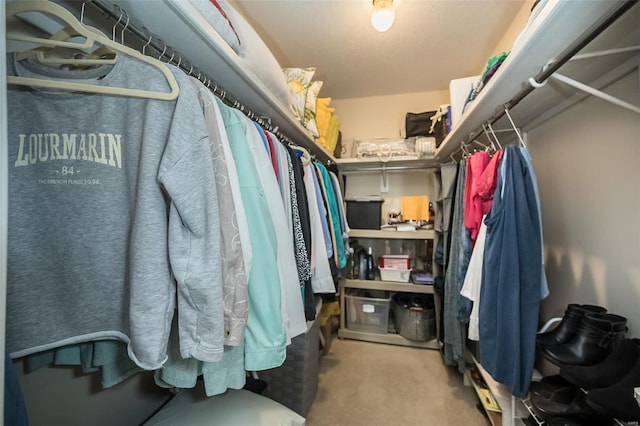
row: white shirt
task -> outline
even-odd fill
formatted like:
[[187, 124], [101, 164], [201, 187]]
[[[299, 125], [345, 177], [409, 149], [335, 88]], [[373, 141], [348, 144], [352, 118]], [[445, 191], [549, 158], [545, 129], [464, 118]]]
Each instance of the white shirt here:
[[487, 227], [484, 221], [486, 214], [482, 219], [480, 228], [468, 267], [460, 294], [473, 301], [473, 305], [470, 317], [468, 329], [468, 337], [470, 340], [479, 341], [479, 314], [480, 296], [482, 281], [482, 271]]

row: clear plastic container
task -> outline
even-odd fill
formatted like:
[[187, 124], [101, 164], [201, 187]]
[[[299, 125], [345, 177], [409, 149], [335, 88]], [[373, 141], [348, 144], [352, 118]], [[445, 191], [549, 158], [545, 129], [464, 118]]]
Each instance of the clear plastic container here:
[[351, 330], [382, 334], [387, 334], [388, 326], [391, 296], [382, 298], [368, 297], [359, 292], [354, 293], [345, 295], [347, 308], [346, 312], [347, 320], [347, 329]]

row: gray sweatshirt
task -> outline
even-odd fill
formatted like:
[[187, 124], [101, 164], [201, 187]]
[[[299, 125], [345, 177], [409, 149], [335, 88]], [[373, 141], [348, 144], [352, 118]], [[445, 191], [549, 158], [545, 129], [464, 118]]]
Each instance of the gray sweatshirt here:
[[[8, 96], [9, 201], [7, 324], [7, 349], [14, 358], [71, 343], [114, 338], [128, 343], [129, 356], [143, 369], [157, 369], [165, 362], [171, 321], [177, 304], [181, 355], [211, 362], [222, 359], [224, 331], [220, 271], [220, 239], [216, 191], [209, 142], [198, 99], [186, 75], [172, 67], [181, 92], [176, 101], [147, 100], [138, 98], [73, 92], [54, 92], [9, 85]], [[97, 84], [168, 92], [167, 81], [157, 68], [121, 54], [117, 64], [84, 71], [55, 70], [33, 62], [16, 62], [10, 54], [7, 74], [45, 78], [83, 78]]]

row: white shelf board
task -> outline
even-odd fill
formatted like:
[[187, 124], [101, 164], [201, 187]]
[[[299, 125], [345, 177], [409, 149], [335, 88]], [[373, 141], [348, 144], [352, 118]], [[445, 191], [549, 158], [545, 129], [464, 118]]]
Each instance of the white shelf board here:
[[223, 40], [188, 1], [174, 0], [161, 0], [152, 2], [129, 0], [119, 0], [118, 5], [124, 9], [130, 17], [144, 24], [149, 31], [157, 35], [168, 45], [180, 52], [189, 62], [216, 81], [222, 88], [255, 113], [269, 117], [276, 126], [297, 144], [310, 150], [319, 160], [335, 162], [335, 158], [322, 147], [316, 143], [283, 103], [272, 94], [268, 88], [245, 63]]
[[[481, 125], [493, 116], [507, 102], [522, 89], [529, 85], [528, 79], [538, 74], [545, 63], [556, 58], [569, 47], [571, 43], [580, 38], [619, 7], [625, 1], [621, 0], [583, 2], [571, 1], [549, 0], [543, 7], [536, 19], [526, 28], [515, 47], [484, 89], [480, 93], [474, 102], [468, 107], [457, 126], [450, 132], [437, 150], [435, 157], [441, 162], [447, 160], [451, 154], [458, 150], [461, 142], [467, 140], [471, 134], [481, 129]], [[543, 111], [522, 110], [526, 107], [520, 105], [514, 108], [531, 119]]]
[[437, 339], [425, 342], [409, 340], [398, 334], [380, 334], [356, 331], [345, 328], [340, 328], [338, 331], [338, 337], [343, 338], [366, 341], [377, 343], [382, 343], [430, 349], [439, 349], [439, 345]]
[[350, 172], [377, 171], [382, 170], [383, 166], [388, 170], [425, 169], [433, 168], [439, 166], [439, 161], [433, 158], [401, 157], [393, 157], [389, 159], [373, 158], [337, 158], [336, 163], [341, 173]]
[[361, 238], [384, 239], [418, 239], [425, 240], [434, 238], [434, 230], [401, 231], [388, 231], [382, 230], [360, 229], [351, 229], [349, 232], [349, 238]]
[[433, 285], [422, 285], [410, 283], [405, 283], [388, 281], [374, 280], [362, 280], [344, 279], [342, 285], [346, 288], [353, 288], [375, 290], [379, 290], [401, 292], [406, 292], [426, 294], [434, 294]]
[[[512, 417], [511, 406], [511, 402], [512, 394], [506, 386], [496, 381], [473, 356], [469, 354], [496, 401], [502, 410], [503, 421], [503, 425], [511, 425], [510, 421]], [[520, 400], [516, 400], [516, 411], [514, 419], [517, 424], [520, 417], [526, 417], [527, 411], [525, 407]], [[540, 375], [535, 370], [532, 376]]]
[[469, 382], [474, 389], [487, 416], [492, 426], [502, 426], [502, 413], [494, 411], [488, 409], [484, 401], [484, 396], [481, 392], [480, 387], [472, 378], [468, 370], [464, 372], [465, 377], [465, 381]]

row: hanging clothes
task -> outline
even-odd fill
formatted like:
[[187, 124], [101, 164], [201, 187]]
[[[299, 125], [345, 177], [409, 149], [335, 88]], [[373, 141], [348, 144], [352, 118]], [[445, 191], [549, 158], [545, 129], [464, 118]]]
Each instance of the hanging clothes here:
[[456, 184], [453, 217], [451, 223], [451, 247], [449, 255], [449, 261], [444, 282], [444, 309], [443, 313], [444, 331], [444, 360], [446, 365], [457, 365], [460, 372], [465, 372], [465, 333], [463, 325], [457, 318], [457, 302], [460, 295], [458, 285], [460, 274], [460, 257], [463, 235], [467, 232], [464, 226], [464, 207], [466, 174], [467, 168], [466, 159], [462, 159], [458, 166], [458, 175]]
[[28, 418], [26, 409], [15, 366], [11, 359], [9, 353], [5, 353], [4, 370], [4, 403], [3, 424], [15, 426], [28, 426]]
[[235, 163], [226, 159], [220, 129], [225, 124], [219, 119], [220, 115], [212, 94], [204, 85], [195, 78], [190, 79], [197, 92], [204, 116], [210, 141], [219, 207], [223, 296], [225, 344], [235, 346], [239, 345], [243, 341], [248, 315], [248, 299], [247, 276], [245, 271], [242, 242], [237, 216], [236, 202], [233, 194], [229, 168], [233, 168], [236, 176]]
[[472, 309], [469, 315], [468, 328], [468, 337], [470, 340], [479, 341], [479, 306], [482, 282], [482, 273], [486, 236], [486, 225], [483, 218], [480, 229], [467, 270], [462, 288], [460, 294], [473, 302]]
[[518, 147], [507, 146], [503, 157], [501, 171], [505, 173], [498, 181], [492, 208], [485, 220], [487, 227], [479, 313], [480, 362], [495, 380], [506, 385], [515, 397], [524, 397], [527, 393], [532, 376], [535, 353], [535, 341], [541, 297], [542, 269], [541, 232], [533, 177]]
[[[45, 91], [14, 86], [8, 88], [9, 203], [7, 348], [15, 358], [68, 344], [100, 339], [117, 339], [129, 343], [129, 355], [142, 369], [157, 369], [165, 362], [171, 321], [177, 301], [180, 320], [180, 348], [183, 356], [215, 361], [222, 355], [223, 319], [218, 206], [208, 136], [196, 94], [187, 77], [175, 67], [169, 67], [180, 87], [180, 95], [174, 102], [73, 92]], [[85, 70], [54, 69], [30, 60], [18, 61], [13, 54], [8, 59], [8, 74], [39, 78], [91, 79], [96, 84], [164, 92], [167, 80], [157, 68], [122, 54], [116, 63]]]
[[306, 199], [299, 200], [299, 197], [305, 196], [303, 191], [300, 191], [300, 186], [302, 179], [301, 175], [296, 176], [299, 172], [294, 170], [294, 163], [299, 167], [299, 159], [294, 152], [290, 149], [285, 149], [284, 153], [287, 163], [287, 175], [289, 182], [289, 186], [291, 205], [291, 214], [293, 226], [293, 230], [292, 234], [293, 238], [294, 251], [299, 279], [301, 283], [309, 279], [311, 274], [307, 242], [308, 238], [305, 238], [309, 232], [308, 219], [308, 214], [306, 205]]
[[341, 227], [341, 221], [337, 204], [336, 196], [333, 187], [331, 178], [327, 170], [322, 164], [316, 163], [316, 168], [320, 171], [319, 180], [323, 186], [328, 206], [328, 210], [330, 217], [330, 222], [329, 224], [332, 231], [332, 237], [334, 248], [334, 256], [336, 260], [336, 265], [340, 270], [346, 266], [346, 254], [343, 237], [343, 231]]
[[544, 247], [541, 216], [541, 208], [537, 180], [533, 166], [532, 158], [527, 148], [521, 147], [520, 151], [529, 171], [533, 184], [535, 195], [539, 219], [539, 223], [541, 242], [540, 242], [542, 266], [540, 293], [541, 299], [545, 299], [549, 294], [549, 291], [547, 279], [544, 266]]
[[[469, 335], [473, 335], [477, 341], [477, 304], [473, 306], [472, 301], [479, 299], [479, 291], [481, 287], [481, 268], [483, 263], [484, 245], [484, 237], [482, 241], [482, 247], [478, 247], [479, 231], [476, 237], [476, 242], [471, 242], [471, 231], [464, 241], [464, 258], [466, 262], [462, 267], [459, 278], [463, 280], [460, 286], [460, 297], [458, 301], [458, 319], [467, 325], [471, 320], [475, 322], [474, 326], [469, 325]], [[499, 149], [491, 158], [481, 174], [473, 179], [471, 192], [473, 193], [472, 200], [475, 204], [475, 209], [479, 207], [482, 215], [479, 222], [481, 230], [485, 225], [484, 218], [491, 209], [497, 181], [497, 173], [502, 159], [503, 151]], [[471, 267], [471, 259], [476, 256], [473, 275], [473, 282], [467, 282], [467, 276]], [[468, 290], [462, 291], [465, 285], [469, 286]], [[481, 157], [480, 164], [484, 163], [484, 157]], [[474, 300], [467, 294], [473, 294]], [[465, 191], [469, 190], [468, 186]]]
[[[273, 135], [268, 132], [264, 132], [263, 128], [260, 128], [261, 133], [266, 139], [268, 146], [269, 150], [268, 150], [270, 157], [272, 166], [277, 180], [279, 179], [278, 156], [276, 146], [279, 142], [277, 140]], [[255, 122], [254, 125], [258, 125]]]
[[349, 246], [349, 233], [350, 229], [346, 220], [346, 214], [344, 208], [344, 202], [338, 178], [333, 172], [329, 172], [333, 186], [334, 192], [337, 198], [338, 216], [339, 216], [342, 233], [343, 245], [345, 248]]
[[465, 189], [464, 225], [470, 232], [471, 242], [475, 242], [480, 227], [481, 219], [483, 214], [482, 209], [482, 200], [478, 193], [478, 180], [489, 163], [490, 158], [487, 152], [482, 151], [473, 154], [467, 160], [466, 180]]
[[313, 162], [310, 167], [312, 172], [311, 178], [313, 182], [316, 194], [316, 198], [322, 226], [326, 252], [328, 258], [333, 258], [334, 255], [333, 242], [330, 225], [329, 227], [330, 218], [324, 189], [320, 184], [320, 172]]
[[[275, 264], [279, 277], [282, 301], [281, 305], [282, 319], [285, 325], [287, 345], [291, 343], [291, 339], [306, 332], [306, 323], [298, 275], [294, 250], [283, 203], [278, 184], [267, 153], [263, 148], [260, 133], [249, 119], [238, 110], [232, 110], [243, 128], [257, 174], [262, 186], [274, 229], [276, 241], [276, 256], [277, 260]], [[249, 370], [260, 370], [255, 368]]]
[[228, 389], [242, 389], [246, 382], [245, 357], [245, 347], [242, 343], [237, 346], [225, 346], [223, 356], [219, 362], [203, 362], [190, 358], [184, 358], [180, 355], [177, 329], [174, 322], [171, 332], [168, 348], [168, 359], [164, 366], [154, 372], [154, 380], [157, 386], [165, 388], [191, 389], [197, 385], [198, 377], [202, 376], [207, 397], [224, 393]]
[[311, 227], [310, 220], [309, 205], [304, 184], [303, 167], [299, 156], [291, 148], [287, 146], [287, 153], [291, 161], [293, 180], [292, 202], [295, 202], [294, 211], [294, 221], [300, 222], [300, 234], [294, 237], [296, 241], [296, 245], [302, 245], [300, 253], [302, 262], [298, 262], [298, 269], [301, 286], [303, 290], [303, 295], [305, 315], [307, 321], [311, 321], [315, 319], [316, 315], [316, 308], [311, 281]]
[[[221, 113], [230, 144], [233, 158], [237, 167], [243, 205], [251, 208], [245, 208], [252, 248], [257, 251], [252, 257], [252, 267], [248, 279], [249, 301], [249, 312], [244, 342], [245, 369], [252, 371], [277, 367], [283, 363], [286, 355], [286, 331], [282, 316], [282, 300], [279, 274], [277, 269], [276, 238], [274, 227], [264, 191], [246, 134], [246, 130], [236, 112], [216, 98], [216, 102]], [[270, 161], [265, 164], [270, 167]]]
[[[70, 345], [30, 355], [24, 358], [24, 371], [28, 374], [46, 366], [80, 366], [83, 374], [100, 373], [102, 389], [107, 389], [120, 383], [142, 370], [128, 356], [126, 343], [115, 340], [99, 340], [78, 344]], [[179, 341], [176, 346], [179, 352]]]
[[326, 214], [324, 211], [324, 205], [321, 199], [318, 199], [322, 196], [316, 192], [318, 188], [314, 169], [311, 163], [304, 166], [304, 175], [305, 189], [307, 192], [307, 198], [309, 202], [309, 208], [311, 228], [311, 240], [312, 246], [311, 255], [312, 277], [311, 281], [313, 292], [320, 294], [324, 293], [335, 294], [336, 288], [333, 281], [329, 264], [331, 243], [328, 249], [325, 240], [328, 237], [324, 234], [322, 221], [324, 218], [326, 223]]
[[481, 201], [482, 207], [482, 217], [488, 214], [491, 208], [495, 191], [497, 184], [497, 173], [500, 166], [503, 154], [503, 150], [498, 150], [493, 155], [480, 176], [475, 183], [475, 192]]

